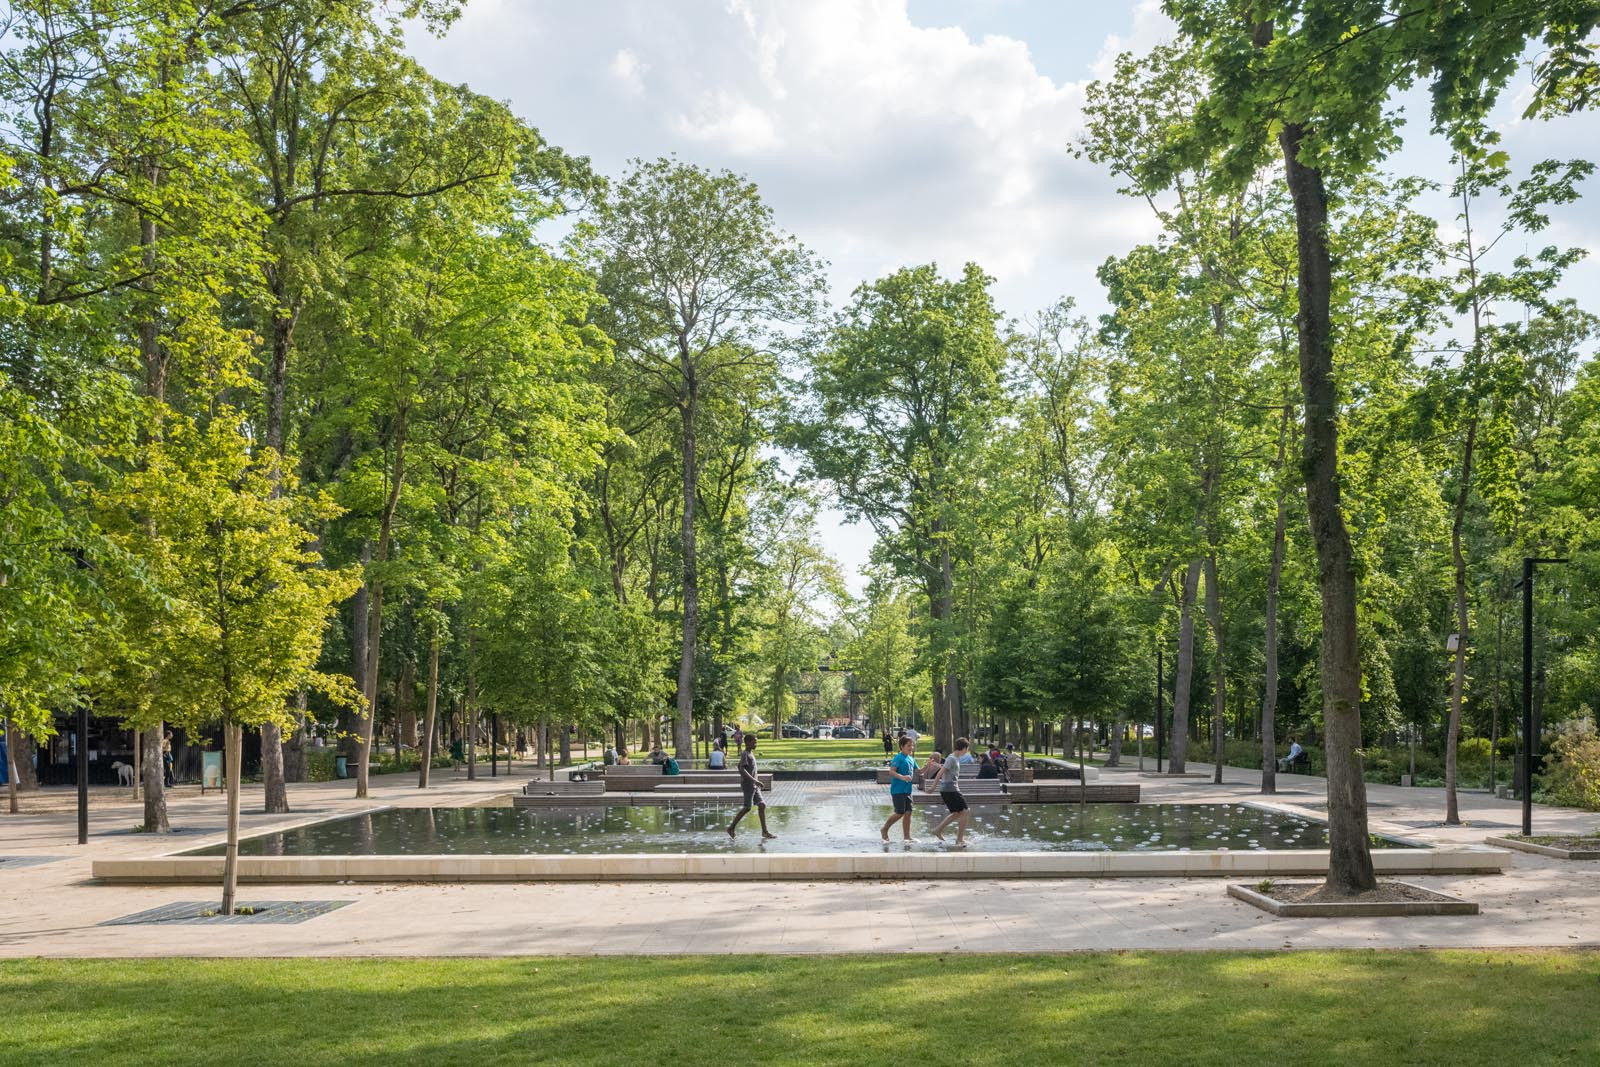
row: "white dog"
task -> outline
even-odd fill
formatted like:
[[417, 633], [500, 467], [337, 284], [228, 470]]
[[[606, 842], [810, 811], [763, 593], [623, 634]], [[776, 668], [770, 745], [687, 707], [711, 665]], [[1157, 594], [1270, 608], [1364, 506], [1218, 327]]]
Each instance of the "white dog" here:
[[118, 776], [119, 786], [130, 787], [134, 786], [134, 768], [130, 765], [116, 760], [112, 765]]

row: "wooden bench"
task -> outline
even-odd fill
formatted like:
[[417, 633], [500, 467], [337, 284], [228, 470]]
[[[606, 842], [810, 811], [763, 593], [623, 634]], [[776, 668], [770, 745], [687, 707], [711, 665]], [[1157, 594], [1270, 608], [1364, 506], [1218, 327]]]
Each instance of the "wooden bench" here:
[[[1000, 782], [1002, 778], [981, 779], [976, 776], [978, 768], [975, 763], [962, 766], [961, 785], [964, 792], [970, 783], [979, 782], [985, 783]], [[889, 767], [881, 767], [876, 770], [876, 780], [878, 785], [889, 785], [893, 780]], [[923, 783], [923, 775], [920, 766], [913, 774], [913, 783], [919, 789]], [[1007, 774], [1005, 781], [1031, 780], [1020, 777], [1025, 772], [1013, 771]]]
[[[732, 786], [736, 791], [740, 788], [741, 776], [737, 771], [683, 771], [676, 775], [666, 775], [657, 766], [646, 765], [638, 767], [629, 766], [605, 768], [604, 787], [608, 792], [652, 791], [666, 785], [691, 785], [701, 789]], [[763, 772], [757, 775], [760, 786], [764, 791], [772, 788], [772, 774]]]
[[742, 795], [742, 787], [737, 783], [702, 783], [690, 782], [682, 783], [669, 781], [658, 784], [649, 792], [662, 793], [678, 793], [699, 792], [723, 794], [734, 796]]
[[740, 798], [739, 793], [697, 791], [689, 792], [678, 792], [666, 790], [657, 790], [648, 792], [589, 794], [550, 794], [516, 795], [511, 798], [514, 807], [521, 809], [610, 807], [681, 806], [704, 804], [723, 806], [736, 805]]
[[[979, 804], [1003, 804], [1011, 802], [1014, 798], [999, 787], [1003, 784], [997, 780], [988, 780], [972, 783], [963, 780], [960, 792], [970, 805]], [[942, 797], [940, 791], [923, 791], [919, 789], [912, 794], [913, 804], [942, 804]]]
[[[1075, 781], [1079, 779], [1079, 767], [1076, 763], [1053, 758], [1040, 757], [1029, 760], [1033, 773], [1032, 781], [1049, 780], [1053, 781], [1068, 780]], [[1098, 769], [1087, 765], [1083, 768], [1085, 780], [1092, 782], [1098, 778]]]
[[587, 795], [602, 795], [605, 791], [605, 784], [601, 779], [573, 781], [569, 780], [537, 781], [526, 783], [523, 788], [523, 795], [564, 796]]
[[1140, 799], [1140, 787], [1137, 783], [1115, 784], [1093, 783], [1083, 784], [1067, 780], [1037, 780], [1033, 783], [1010, 785], [1010, 798], [1019, 803], [1138, 803]]

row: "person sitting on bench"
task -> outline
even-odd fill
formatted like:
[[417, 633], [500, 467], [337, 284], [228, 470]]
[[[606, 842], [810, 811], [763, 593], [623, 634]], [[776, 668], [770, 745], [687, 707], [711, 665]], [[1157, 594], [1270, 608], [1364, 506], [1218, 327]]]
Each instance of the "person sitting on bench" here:
[[1297, 740], [1291, 737], [1291, 743], [1288, 755], [1279, 761], [1279, 771], [1289, 772], [1296, 764], [1303, 761], [1309, 765], [1309, 759]]

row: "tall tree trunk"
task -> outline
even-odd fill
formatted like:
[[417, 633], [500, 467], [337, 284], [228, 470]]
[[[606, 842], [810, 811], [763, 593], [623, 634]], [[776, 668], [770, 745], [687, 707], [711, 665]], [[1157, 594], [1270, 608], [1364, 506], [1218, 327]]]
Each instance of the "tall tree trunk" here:
[[[264, 391], [266, 400], [265, 443], [276, 452], [277, 458], [271, 470], [271, 494], [274, 499], [281, 495], [282, 468], [285, 449], [284, 417], [287, 363], [292, 340], [293, 320], [280, 313], [274, 313], [272, 325], [272, 349], [268, 366], [268, 376]], [[264, 723], [260, 730], [262, 754], [262, 777], [264, 788], [264, 810], [271, 815], [290, 812], [287, 794], [281, 730], [276, 723]]]
[[[164, 723], [158, 722], [145, 730], [143, 760], [145, 771], [143, 817], [142, 830], [147, 833], [169, 833], [170, 829], [165, 792], [164, 769], [161, 748]], [[153, 444], [160, 436], [159, 422], [168, 379], [169, 355], [160, 341], [154, 310], [142, 315], [136, 327], [145, 377], [145, 394], [158, 405], [151, 417], [158, 420], [147, 444]], [[156, 270], [156, 226], [153, 218], [146, 214], [140, 214], [140, 242], [143, 248], [142, 261], [147, 273]], [[152, 161], [144, 164], [146, 177], [153, 185], [160, 180], [160, 170]], [[152, 521], [149, 525], [149, 533], [153, 540], [156, 533]]]
[[424, 730], [420, 739], [420, 759], [418, 787], [428, 789], [437, 727], [438, 676], [440, 648], [440, 635], [437, 619], [443, 605], [436, 600], [433, 606], [435, 619], [430, 642]]
[[307, 779], [306, 757], [308, 725], [307, 705], [308, 699], [306, 690], [302, 689], [296, 695], [295, 706], [296, 725], [292, 739], [282, 745], [283, 751], [284, 779], [290, 783], [304, 783]]
[[16, 733], [13, 729], [10, 716], [6, 714], [3, 719], [3, 735], [6, 752], [6, 760], [5, 769], [7, 781], [8, 809], [10, 814], [19, 814], [17, 762], [15, 757], [16, 747]]
[[1119, 709], [1116, 715], [1112, 731], [1109, 738], [1106, 767], [1121, 767], [1120, 761], [1125, 727], [1125, 720], [1123, 712]]
[[[356, 792], [358, 798], [368, 798], [370, 759], [375, 730], [382, 629], [384, 583], [381, 577], [369, 580], [371, 606], [368, 620], [367, 653], [361, 734], [359, 744]], [[380, 567], [387, 561], [393, 534], [393, 524], [405, 475], [405, 450], [409, 409], [402, 406], [395, 431], [395, 451], [389, 476], [389, 489], [383, 510], [374, 562]]]
[[561, 766], [570, 766], [572, 762], [571, 745], [571, 731], [568, 723], [557, 724], [560, 735], [559, 740], [559, 758]]
[[284, 766], [281, 728], [276, 723], [263, 723], [260, 728], [262, 771], [264, 790], [264, 811], [269, 814], [289, 813], [290, 807], [287, 799], [286, 776]]
[[166, 801], [162, 747], [164, 724], [159, 722], [141, 732], [143, 748], [144, 796], [142, 831], [148, 833], [167, 833], [171, 831]]
[[1204, 559], [1204, 573], [1206, 588], [1205, 609], [1215, 648], [1214, 694], [1212, 723], [1214, 766], [1214, 784], [1221, 784], [1226, 726], [1226, 702], [1225, 641], [1216, 558], [1214, 552]]
[[227, 807], [227, 826], [221, 908], [221, 915], [232, 915], [235, 907], [239, 836], [240, 788], [242, 753], [242, 726], [226, 720], [223, 728], [226, 769]]
[[1455, 501], [1451, 539], [1454, 570], [1454, 604], [1458, 638], [1454, 658], [1445, 757], [1446, 825], [1460, 825], [1457, 789], [1458, 781], [1458, 744], [1465, 684], [1470, 620], [1469, 615], [1467, 566], [1463, 546], [1464, 519], [1469, 497], [1477, 424], [1476, 416], [1469, 419], [1463, 451], [1461, 481]]
[[1194, 609], [1202, 565], [1200, 558], [1189, 561], [1181, 589], [1179, 651], [1173, 703], [1172, 732], [1168, 773], [1180, 773], [1184, 772], [1189, 730], [1190, 696], [1193, 677], [1195, 624]]
[[[363, 581], [351, 598], [351, 676], [356, 689], [364, 696], [366, 688], [367, 643], [369, 619], [369, 588]], [[341, 731], [337, 742], [339, 751], [347, 757], [347, 765], [355, 759], [358, 749], [358, 739], [362, 732], [362, 713], [358, 710], [353, 716], [341, 709], [340, 716]], [[363, 543], [359, 562], [364, 570], [371, 561], [371, 543]]]
[[1321, 173], [1298, 159], [1306, 133], [1299, 124], [1287, 123], [1278, 134], [1295, 211], [1297, 235], [1297, 327], [1304, 426], [1302, 462], [1310, 528], [1318, 559], [1322, 613], [1321, 670], [1326, 751], [1330, 855], [1327, 888], [1339, 894], [1357, 894], [1376, 885], [1370, 850], [1361, 747], [1361, 680], [1356, 586], [1350, 540], [1341, 509], [1338, 466], [1338, 395], [1334, 379], [1331, 313], [1332, 266], [1327, 233], [1327, 198]]
[[692, 724], [694, 701], [694, 687], [698, 631], [699, 594], [695, 528], [698, 471], [696, 427], [698, 400], [698, 383], [685, 345], [682, 349], [683, 401], [680, 407], [682, 419], [682, 604], [683, 610], [681, 650], [673, 736], [676, 759], [687, 760], [692, 757]]
[[945, 645], [946, 664], [943, 731], [947, 745], [952, 748], [961, 728], [961, 699], [958, 677], [953, 656], [948, 647], [950, 640], [949, 629], [954, 623], [954, 594], [953, 565], [947, 540], [941, 542], [940, 553], [940, 596], [941, 606], [940, 617], [947, 631], [939, 638]]
[[478, 709], [475, 664], [475, 627], [469, 623], [468, 642], [467, 685], [462, 716], [466, 743], [467, 769], [468, 780], [477, 780], [476, 754], [477, 722]]
[[1275, 719], [1279, 669], [1278, 604], [1286, 537], [1287, 491], [1281, 480], [1281, 471], [1285, 461], [1290, 407], [1285, 405], [1280, 426], [1277, 468], [1280, 479], [1277, 495], [1273, 542], [1266, 594], [1264, 650], [1265, 672], [1261, 715], [1262, 769], [1261, 793], [1270, 795], [1275, 793], [1276, 753]]

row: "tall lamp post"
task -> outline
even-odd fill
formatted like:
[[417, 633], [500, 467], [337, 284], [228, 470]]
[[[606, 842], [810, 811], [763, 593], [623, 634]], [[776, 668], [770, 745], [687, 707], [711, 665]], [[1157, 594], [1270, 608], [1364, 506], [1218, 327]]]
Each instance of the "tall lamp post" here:
[[1522, 770], [1522, 835], [1532, 836], [1532, 779], [1539, 739], [1534, 728], [1532, 691], [1533, 683], [1533, 589], [1537, 567], [1542, 564], [1560, 564], [1568, 562], [1566, 558], [1546, 557], [1524, 557], [1521, 585], [1523, 594], [1522, 624], [1523, 628], [1523, 705], [1522, 728], [1523, 739]]
[[[87, 699], [80, 693], [76, 717], [77, 748], [76, 755], [77, 799], [77, 844], [86, 845], [88, 838], [88, 742], [89, 716]], [[80, 546], [65, 550], [71, 555], [78, 570], [88, 570], [93, 568], [87, 559], [84, 551]]]

